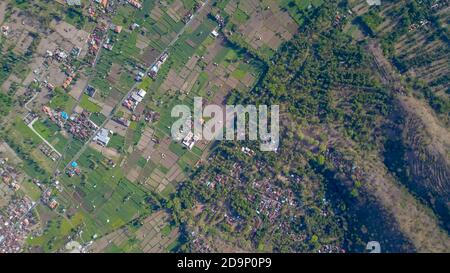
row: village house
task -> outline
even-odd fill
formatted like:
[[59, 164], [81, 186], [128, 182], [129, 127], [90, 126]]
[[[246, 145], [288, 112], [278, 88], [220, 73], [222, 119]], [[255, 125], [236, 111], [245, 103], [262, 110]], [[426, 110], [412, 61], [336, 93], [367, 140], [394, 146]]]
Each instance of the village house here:
[[94, 138], [93, 140], [97, 142], [100, 145], [105, 147], [106, 146], [107, 146], [110, 140], [110, 134], [112, 134], [114, 133], [109, 130], [102, 128], [97, 134]]
[[142, 5], [139, 1], [135, 0], [128, 0], [128, 3], [134, 7], [138, 9], [141, 9], [142, 7]]

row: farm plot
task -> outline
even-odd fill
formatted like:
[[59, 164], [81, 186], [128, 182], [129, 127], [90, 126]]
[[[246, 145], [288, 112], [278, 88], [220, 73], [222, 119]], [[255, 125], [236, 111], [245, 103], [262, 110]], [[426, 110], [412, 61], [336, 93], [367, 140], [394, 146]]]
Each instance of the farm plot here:
[[[450, 4], [445, 2], [434, 5], [430, 3], [411, 4], [408, 9], [404, 9], [405, 1], [390, 2], [378, 7], [368, 8], [363, 1], [354, 1], [352, 10], [357, 12], [359, 22], [364, 32], [368, 35], [380, 37], [385, 52], [392, 60], [393, 64], [399, 72], [413, 82], [412, 88], [417, 92], [421, 92], [428, 101], [430, 105], [443, 120], [448, 123], [448, 111], [450, 107], [450, 97], [449, 93], [450, 83], [449, 79], [450, 67], [450, 46], [448, 42], [448, 36], [444, 30], [448, 26], [440, 20], [448, 17], [445, 12], [450, 8]], [[436, 18], [431, 21], [431, 17]]]
[[135, 252], [154, 253], [169, 252], [177, 243], [178, 236], [179, 232], [178, 229], [170, 225], [170, 215], [164, 211], [158, 211], [145, 218], [136, 221], [127, 226], [116, 231], [98, 240], [93, 244], [92, 249], [95, 252], [104, 252], [108, 253], [113, 252]]
[[[254, 0], [246, 1], [229, 0], [224, 7], [225, 14], [229, 19], [226, 29], [232, 31], [231, 39], [244, 42], [252, 48], [259, 51], [265, 56], [270, 57], [279, 47], [283, 42], [291, 39], [297, 32], [297, 24], [288, 12], [283, 11], [282, 7], [286, 8], [284, 4], [276, 1], [258, 1]], [[300, 1], [303, 5], [309, 6], [308, 1]], [[315, 5], [320, 5], [319, 1], [313, 1]]]
[[[258, 78], [261, 72], [261, 67], [257, 64], [246, 60], [245, 56], [226, 45], [222, 38], [213, 38], [210, 33], [214, 28], [215, 24], [207, 21], [190, 30], [184, 39], [184, 45], [191, 47], [186, 41], [196, 45], [190, 50], [191, 57], [184, 52], [171, 54], [168, 61], [166, 74], [159, 75], [157, 80], [152, 83], [149, 88], [156, 91], [148, 95], [152, 98], [147, 102], [147, 107], [160, 113], [160, 119], [152, 124], [153, 132], [153, 138], [157, 139], [157, 143], [150, 142], [148, 148], [144, 149], [145, 145], [140, 146], [139, 150], [144, 150], [143, 157], [149, 159], [148, 167], [132, 167], [133, 164], [125, 168], [132, 170], [131, 178], [136, 180], [149, 190], [159, 193], [163, 196], [167, 196], [174, 191], [177, 183], [185, 178], [185, 174], [196, 166], [208, 146], [207, 142], [200, 141], [190, 150], [184, 147], [181, 143], [173, 142], [170, 136], [170, 129], [175, 119], [171, 117], [171, 110], [174, 105], [183, 104], [193, 107], [194, 97], [201, 96], [208, 103], [224, 104], [226, 95], [232, 90], [249, 90]], [[198, 50], [203, 47], [204, 55], [197, 55]], [[136, 164], [139, 157], [135, 155]], [[203, 35], [206, 31], [209, 35]]]
[[[127, 223], [149, 209], [145, 205], [145, 193], [138, 187], [125, 178], [120, 167], [113, 167], [110, 161], [97, 151], [89, 148], [83, 154], [77, 162], [82, 172], [81, 176], [70, 177], [64, 176], [63, 181], [67, 188], [66, 198], [69, 204], [78, 204], [87, 213], [93, 216], [96, 229], [96, 234], [101, 234], [106, 233]], [[90, 236], [94, 235], [91, 232]]]

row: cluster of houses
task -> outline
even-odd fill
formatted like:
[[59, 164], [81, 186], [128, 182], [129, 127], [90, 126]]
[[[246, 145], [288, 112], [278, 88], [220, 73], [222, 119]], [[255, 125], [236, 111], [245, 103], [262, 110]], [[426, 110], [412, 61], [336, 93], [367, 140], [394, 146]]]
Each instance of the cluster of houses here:
[[36, 204], [26, 197], [11, 200], [4, 209], [4, 214], [0, 213], [0, 253], [17, 253], [21, 252], [26, 238], [33, 230], [37, 226], [37, 222], [30, 210]]
[[101, 7], [105, 9], [106, 7], [107, 9], [108, 3], [110, 1], [106, 0], [95, 0], [95, 2], [101, 6]]
[[131, 123], [131, 121], [125, 118], [121, 117], [116, 117], [112, 119], [119, 124], [120, 124], [126, 127], [129, 127]]
[[414, 23], [409, 26], [408, 31], [411, 32], [421, 27], [424, 27], [429, 24], [429, 21], [425, 19], [421, 20], [420, 19], [419, 23]]
[[113, 49], [114, 45], [114, 44], [111, 39], [112, 38], [107, 38], [103, 45], [103, 49], [104, 48], [111, 51]]
[[74, 161], [75, 162], [72, 162], [68, 168], [67, 167], [66, 174], [70, 177], [72, 177], [76, 175], [80, 175], [81, 173], [81, 171], [78, 166], [78, 163]]
[[21, 185], [17, 182], [16, 178], [18, 174], [15, 168], [7, 164], [7, 160], [2, 158], [0, 160], [0, 173], [1, 181], [7, 185], [7, 186], [15, 191], [19, 190]]
[[187, 24], [193, 17], [193, 13], [190, 11], [189, 11], [183, 16], [182, 21], [183, 23]]
[[[347, 17], [347, 15], [345, 14], [340, 14], [339, 11], [338, 11], [334, 19], [333, 23], [333, 27], [338, 27], [341, 23], [342, 22], [346, 22], [344, 21]], [[349, 15], [352, 15], [352, 11], [350, 10], [348, 10]]]
[[88, 53], [89, 53], [91, 57], [92, 63], [93, 64], [95, 60], [95, 56], [97, 56], [97, 54], [101, 46], [103, 40], [107, 32], [107, 25], [103, 23], [100, 23], [95, 27], [93, 31], [90, 35], [88, 39]]
[[23, 120], [26, 125], [30, 124], [32, 122], [39, 117], [35, 112], [29, 112], [24, 118]]
[[95, 123], [90, 120], [90, 113], [84, 110], [81, 114], [75, 113], [68, 118], [66, 123], [65, 124], [65, 128], [76, 138], [82, 140], [86, 140], [96, 131], [98, 127]]
[[341, 247], [337, 245], [334, 245], [329, 244], [322, 246], [322, 248], [316, 251], [319, 253], [343, 253], [347, 252]]
[[111, 6], [109, 0], [96, 0], [94, 1], [98, 4], [96, 5], [95, 5], [91, 2], [87, 10], [88, 10], [88, 14], [90, 18], [94, 20], [97, 18], [97, 14], [108, 13], [112, 11], [112, 4]]
[[128, 3], [134, 7], [138, 9], [141, 9], [142, 7], [142, 6], [141, 2], [140, 2], [136, 0], [127, 0]]
[[57, 124], [61, 129], [63, 127], [65, 122], [68, 118], [68, 114], [65, 112], [59, 112], [55, 110], [54, 110], [47, 106], [43, 106], [42, 111], [49, 116], [50, 120]]
[[[60, 63], [64, 66], [64, 73], [66, 74], [66, 78], [63, 83], [62, 87], [66, 90], [68, 89], [74, 79], [75, 79], [76, 75], [75, 71], [72, 65], [73, 61], [78, 58], [81, 53], [82, 49], [76, 46], [68, 53], [62, 49], [58, 48], [53, 51], [47, 50], [46, 52], [44, 65], [48, 67], [51, 62], [56, 61]], [[53, 84], [49, 83], [45, 80], [44, 83], [49, 91], [55, 90]]]
[[160, 57], [156, 63], [152, 66], [148, 74], [151, 78], [155, 79], [159, 71], [162, 66], [166, 61], [168, 59], [169, 55], [167, 52], [164, 52]]
[[258, 192], [260, 193], [260, 202], [256, 211], [258, 215], [262, 214], [266, 215], [271, 223], [275, 222], [279, 218], [282, 208], [286, 205], [295, 208], [296, 204], [293, 192], [289, 189], [283, 189], [274, 185], [270, 179], [266, 179], [259, 181], [254, 181], [251, 186]]
[[53, 161], [55, 161], [60, 158], [60, 154], [56, 152], [53, 148], [49, 147], [45, 142], [39, 145], [39, 149], [42, 153], [48, 157]]
[[213, 250], [210, 246], [208, 242], [202, 237], [200, 231], [198, 236], [197, 233], [193, 231], [190, 234], [191, 238], [192, 237], [190, 245], [190, 247], [193, 252], [202, 253], [209, 253], [213, 252]]
[[145, 110], [144, 111], [144, 120], [147, 122], [155, 122], [159, 120], [160, 118], [160, 113], [155, 111]]
[[140, 71], [138, 71], [137, 75], [136, 73], [135, 81], [139, 82], [142, 81], [143, 77], [145, 76], [144, 72]]
[[225, 21], [224, 16], [223, 18], [220, 14], [216, 14], [214, 17], [218, 24], [221, 29], [225, 24]]
[[43, 110], [49, 117], [51, 120], [61, 128], [64, 128], [76, 138], [82, 140], [86, 140], [96, 131], [98, 127], [95, 123], [90, 120], [90, 113], [86, 111], [82, 111], [81, 113], [75, 113], [70, 116], [64, 111], [57, 111], [50, 108], [44, 105]]
[[130, 96], [123, 102], [123, 106], [130, 110], [130, 111], [134, 111], [139, 104], [144, 98], [146, 94], [146, 91], [142, 89], [141, 89], [138, 91], [131, 92]]

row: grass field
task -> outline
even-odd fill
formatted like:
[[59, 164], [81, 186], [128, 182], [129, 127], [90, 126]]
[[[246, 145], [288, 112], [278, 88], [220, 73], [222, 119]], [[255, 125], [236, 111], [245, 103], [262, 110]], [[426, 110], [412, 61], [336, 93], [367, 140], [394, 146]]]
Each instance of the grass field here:
[[186, 153], [187, 150], [179, 143], [175, 142], [171, 142], [171, 144], [169, 146], [170, 151], [171, 151], [176, 154], [176, 155], [180, 157], [181, 156]]
[[27, 195], [27, 196], [31, 197], [32, 200], [37, 201], [41, 197], [41, 193], [42, 193], [39, 187], [28, 179], [26, 179], [21, 183], [22, 189]]
[[47, 120], [42, 121], [38, 121], [33, 124], [33, 128], [45, 139], [48, 141], [54, 137], [59, 130], [59, 127], [54, 123], [47, 119]]
[[101, 111], [101, 107], [93, 102], [92, 103], [89, 99], [89, 96], [85, 94], [83, 94], [79, 105], [85, 110], [92, 113], [97, 113]]
[[102, 115], [104, 114], [98, 113], [94, 113], [90, 116], [90, 120], [96, 124], [98, 126], [99, 126], [106, 120], [106, 116]]
[[144, 77], [142, 81], [138, 86], [138, 89], [149, 90], [149, 88], [153, 81], [150, 77]]
[[63, 160], [64, 165], [66, 165], [70, 163], [69, 161], [74, 157], [81, 148], [82, 147], [84, 143], [83, 143], [78, 140], [75, 140], [71, 141], [67, 148], [66, 147], [65, 154]]
[[245, 12], [240, 9], [237, 9], [234, 14], [233, 17], [233, 21], [237, 22], [235, 23], [244, 24], [249, 18], [249, 17]]
[[77, 228], [84, 227], [92, 225], [92, 221], [86, 214], [82, 212], [78, 212], [73, 215], [69, 218], [65, 218], [61, 216], [56, 214], [48, 208], [40, 204], [36, 209], [38, 215], [44, 215], [51, 216], [52, 220], [48, 222], [45, 227], [44, 231], [42, 235], [37, 237], [30, 236], [26, 242], [29, 246], [41, 247], [43, 252], [53, 252], [63, 247], [67, 240], [67, 236], [72, 235], [76, 233]]
[[135, 122], [135, 127], [133, 137], [133, 141], [134, 145], [136, 145], [140, 142], [139, 141], [141, 138], [145, 128], [145, 122], [141, 122], [143, 121], [136, 123]]
[[[190, 32], [188, 31], [183, 34], [171, 50], [171, 59], [174, 64], [174, 68], [177, 70], [181, 68], [187, 61], [196, 51], [198, 46], [199, 46], [209, 37], [211, 32], [217, 25], [213, 20], [208, 19], [203, 21], [201, 25], [196, 28], [195, 31]], [[189, 41], [197, 45], [194, 49], [188, 42]]]
[[51, 139], [50, 143], [54, 146], [54, 148], [60, 152], [64, 151], [65, 148], [68, 143], [68, 139], [61, 134], [59, 133], [58, 133]]
[[[77, 162], [83, 173], [82, 177], [76, 177], [70, 178], [64, 175], [62, 182], [66, 185], [71, 185], [71, 191], [75, 191], [81, 200], [83, 211], [93, 217], [91, 225], [85, 227], [83, 237], [90, 239], [95, 234], [101, 235], [119, 227], [129, 222], [140, 214], [145, 212], [149, 209], [144, 203], [146, 193], [125, 178], [120, 167], [113, 168], [107, 164], [107, 160], [102, 154], [89, 147], [80, 157]], [[111, 142], [114, 146], [119, 145], [123, 141], [123, 137], [114, 135]], [[68, 201], [73, 204], [73, 199]]]
[[246, 70], [236, 69], [236, 71], [235, 69], [231, 75], [233, 77], [239, 80], [241, 80], [246, 76], [247, 72]]
[[75, 106], [77, 101], [70, 96], [63, 90], [58, 88], [56, 88], [54, 97], [50, 100], [49, 105], [52, 109], [54, 109], [64, 111], [70, 114], [71, 114], [72, 110]]
[[126, 139], [122, 136], [117, 134], [113, 134], [109, 143], [108, 142], [108, 147], [114, 148], [115, 149], [120, 152], [124, 150], [125, 140]]
[[137, 162], [137, 165], [142, 168], [144, 168], [147, 163], [147, 160], [143, 157], [141, 156]]
[[[62, 248], [69, 235], [75, 235], [74, 230], [83, 231], [81, 237], [86, 242], [122, 227], [137, 217], [150, 212], [151, 208], [146, 202], [148, 190], [138, 183], [128, 181], [124, 168], [113, 164], [107, 157], [89, 146], [77, 161], [82, 174], [71, 178], [62, 174], [59, 179], [64, 186], [64, 192], [57, 195], [62, 208], [74, 209], [67, 218], [59, 216], [47, 208], [39, 208], [42, 214], [51, 215], [53, 220], [45, 228], [44, 235], [28, 240], [29, 245], [35, 246], [42, 245], [44, 253]], [[145, 9], [137, 10], [128, 5], [118, 7], [117, 15], [113, 16], [113, 22], [126, 28], [134, 21], [142, 26], [134, 31], [123, 30], [119, 35], [109, 31], [108, 35], [114, 42], [114, 49], [110, 51], [103, 50], [95, 70], [93, 80], [89, 83], [99, 90], [100, 95], [95, 97], [99, 104], [90, 101], [88, 96], [83, 94], [80, 103], [81, 108], [92, 113], [90, 119], [97, 125], [102, 124], [106, 118], [101, 112], [101, 104], [116, 94], [125, 94], [135, 82], [134, 77], [137, 70], [141, 70], [148, 52], [152, 47], [159, 51], [163, 50], [184, 24], [176, 21], [166, 14], [167, 6], [174, 3], [168, 0], [162, 5], [156, 1], [143, 1]], [[206, 85], [215, 78], [210, 76], [212, 71], [201, 71], [188, 96], [179, 97], [157, 92], [170, 69], [180, 70], [194, 54], [206, 55], [207, 46], [217, 42], [210, 34], [217, 24], [208, 18], [194, 28], [189, 27], [170, 51], [169, 59], [159, 72], [156, 81], [146, 77], [136, 87], [149, 91], [147, 106], [161, 115], [160, 119], [151, 125], [155, 130], [155, 138], [162, 139], [170, 135], [170, 127], [175, 119], [170, 116], [171, 107], [177, 104], [191, 104], [193, 95], [205, 95], [206, 90], [218, 89], [218, 84]], [[67, 165], [73, 156], [79, 152], [84, 143], [76, 140], [70, 141], [50, 123], [38, 122], [35, 128], [59, 150], [64, 153], [63, 166]], [[253, 70], [253, 65], [244, 65], [238, 52], [221, 43], [224, 47], [214, 59], [220, 67], [238, 67], [230, 76], [240, 80]], [[168, 149], [179, 157], [177, 163], [183, 171], [192, 170], [204, 152], [196, 145], [190, 152], [179, 143], [172, 142]], [[141, 153], [134, 163], [145, 171], [156, 171], [168, 177], [174, 174], [171, 165], [149, 161]], [[58, 89], [50, 103], [51, 108], [63, 110], [70, 113], [76, 101]], [[133, 133], [127, 132], [127, 142], [138, 143], [146, 126], [145, 122], [133, 122], [129, 128]], [[114, 133], [107, 147], [115, 149], [125, 157], [125, 137]], [[109, 244], [108, 252], [139, 251], [133, 243]], [[164, 197], [169, 197], [176, 189], [176, 181], [171, 181], [160, 194]], [[20, 121], [13, 130], [28, 135], [31, 131]], [[247, 21], [249, 17], [244, 11], [239, 10], [233, 17], [240, 22]], [[150, 13], [154, 5], [160, 5], [162, 13], [157, 19]], [[166, 237], [174, 230], [174, 226], [166, 225], [159, 231]], [[196, 1], [186, 0], [181, 3], [186, 7], [193, 7]], [[42, 143], [33, 133], [30, 138]], [[30, 187], [33, 196], [38, 198], [38, 194]], [[174, 248], [179, 243], [175, 242], [167, 248]], [[158, 150], [163, 146], [155, 145]], [[200, 66], [195, 69], [206, 69]], [[128, 112], [123, 117], [129, 117]]]
[[26, 139], [32, 142], [27, 143], [32, 146], [36, 146], [43, 142], [42, 139], [37, 136], [19, 117], [17, 117], [13, 124], [12, 130], [15, 132], [14, 139], [18, 141], [23, 140], [21, 139]]

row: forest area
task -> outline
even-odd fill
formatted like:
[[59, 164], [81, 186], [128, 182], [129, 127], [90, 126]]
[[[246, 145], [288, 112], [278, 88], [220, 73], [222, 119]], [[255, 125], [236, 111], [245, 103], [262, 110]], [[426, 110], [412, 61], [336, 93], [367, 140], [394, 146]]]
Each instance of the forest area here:
[[[405, 151], [412, 148], [402, 138], [401, 115], [399, 111], [396, 89], [383, 83], [383, 75], [378, 71], [368, 46], [371, 41], [379, 40], [384, 52], [401, 75], [406, 72], [401, 68], [417, 64], [418, 59], [400, 63], [401, 54], [392, 51], [392, 45], [405, 33], [405, 27], [397, 29], [386, 36], [375, 31], [384, 19], [380, 7], [374, 7], [367, 13], [352, 19], [336, 20], [335, 14], [345, 14], [350, 8], [348, 1], [328, 3], [318, 8], [298, 12], [304, 17], [299, 34], [291, 41], [284, 44], [267, 64], [267, 71], [256, 87], [249, 93], [234, 91], [228, 98], [229, 104], [279, 104], [281, 111], [281, 142], [279, 151], [275, 154], [258, 152], [258, 143], [217, 143], [206, 167], [198, 169], [169, 202], [189, 236], [188, 232], [207, 233], [204, 239], [219, 249], [224, 245], [232, 245], [244, 250], [274, 251], [278, 252], [333, 251], [362, 252], [370, 239], [377, 238], [387, 252], [424, 250], [425, 246], [417, 242], [419, 235], [413, 234], [409, 225], [398, 222], [403, 216], [413, 221], [413, 215], [404, 210], [395, 208], [383, 200], [385, 193], [373, 188], [382, 185], [400, 189], [399, 194], [408, 200], [408, 205], [416, 208], [438, 226], [445, 227], [446, 218], [435, 219], [419, 200], [425, 200], [410, 186], [411, 174]], [[284, 203], [277, 209], [281, 212], [277, 219], [270, 219], [270, 213], [266, 215], [259, 212], [266, 196], [254, 185], [265, 182], [293, 197], [293, 207]], [[406, 26], [427, 14], [426, 4], [410, 1], [405, 6], [389, 8], [389, 16], [401, 17], [399, 24]], [[449, 113], [445, 101], [436, 102], [427, 91], [412, 80], [407, 79], [407, 92], [422, 92], [437, 115]], [[343, 29], [348, 24], [355, 24], [367, 33], [367, 38], [357, 41]], [[448, 249], [448, 233], [438, 230], [435, 238], [445, 238], [442, 247]], [[438, 29], [431, 39], [447, 39], [447, 32], [440, 32], [438, 23], [433, 26]], [[255, 156], [243, 155], [241, 147], [248, 147], [257, 152]], [[181, 250], [194, 251], [198, 250], [193, 244], [185, 244]], [[449, 83], [445, 76], [434, 81]], [[242, 238], [236, 241], [237, 233]], [[382, 178], [377, 174], [386, 173]]]

